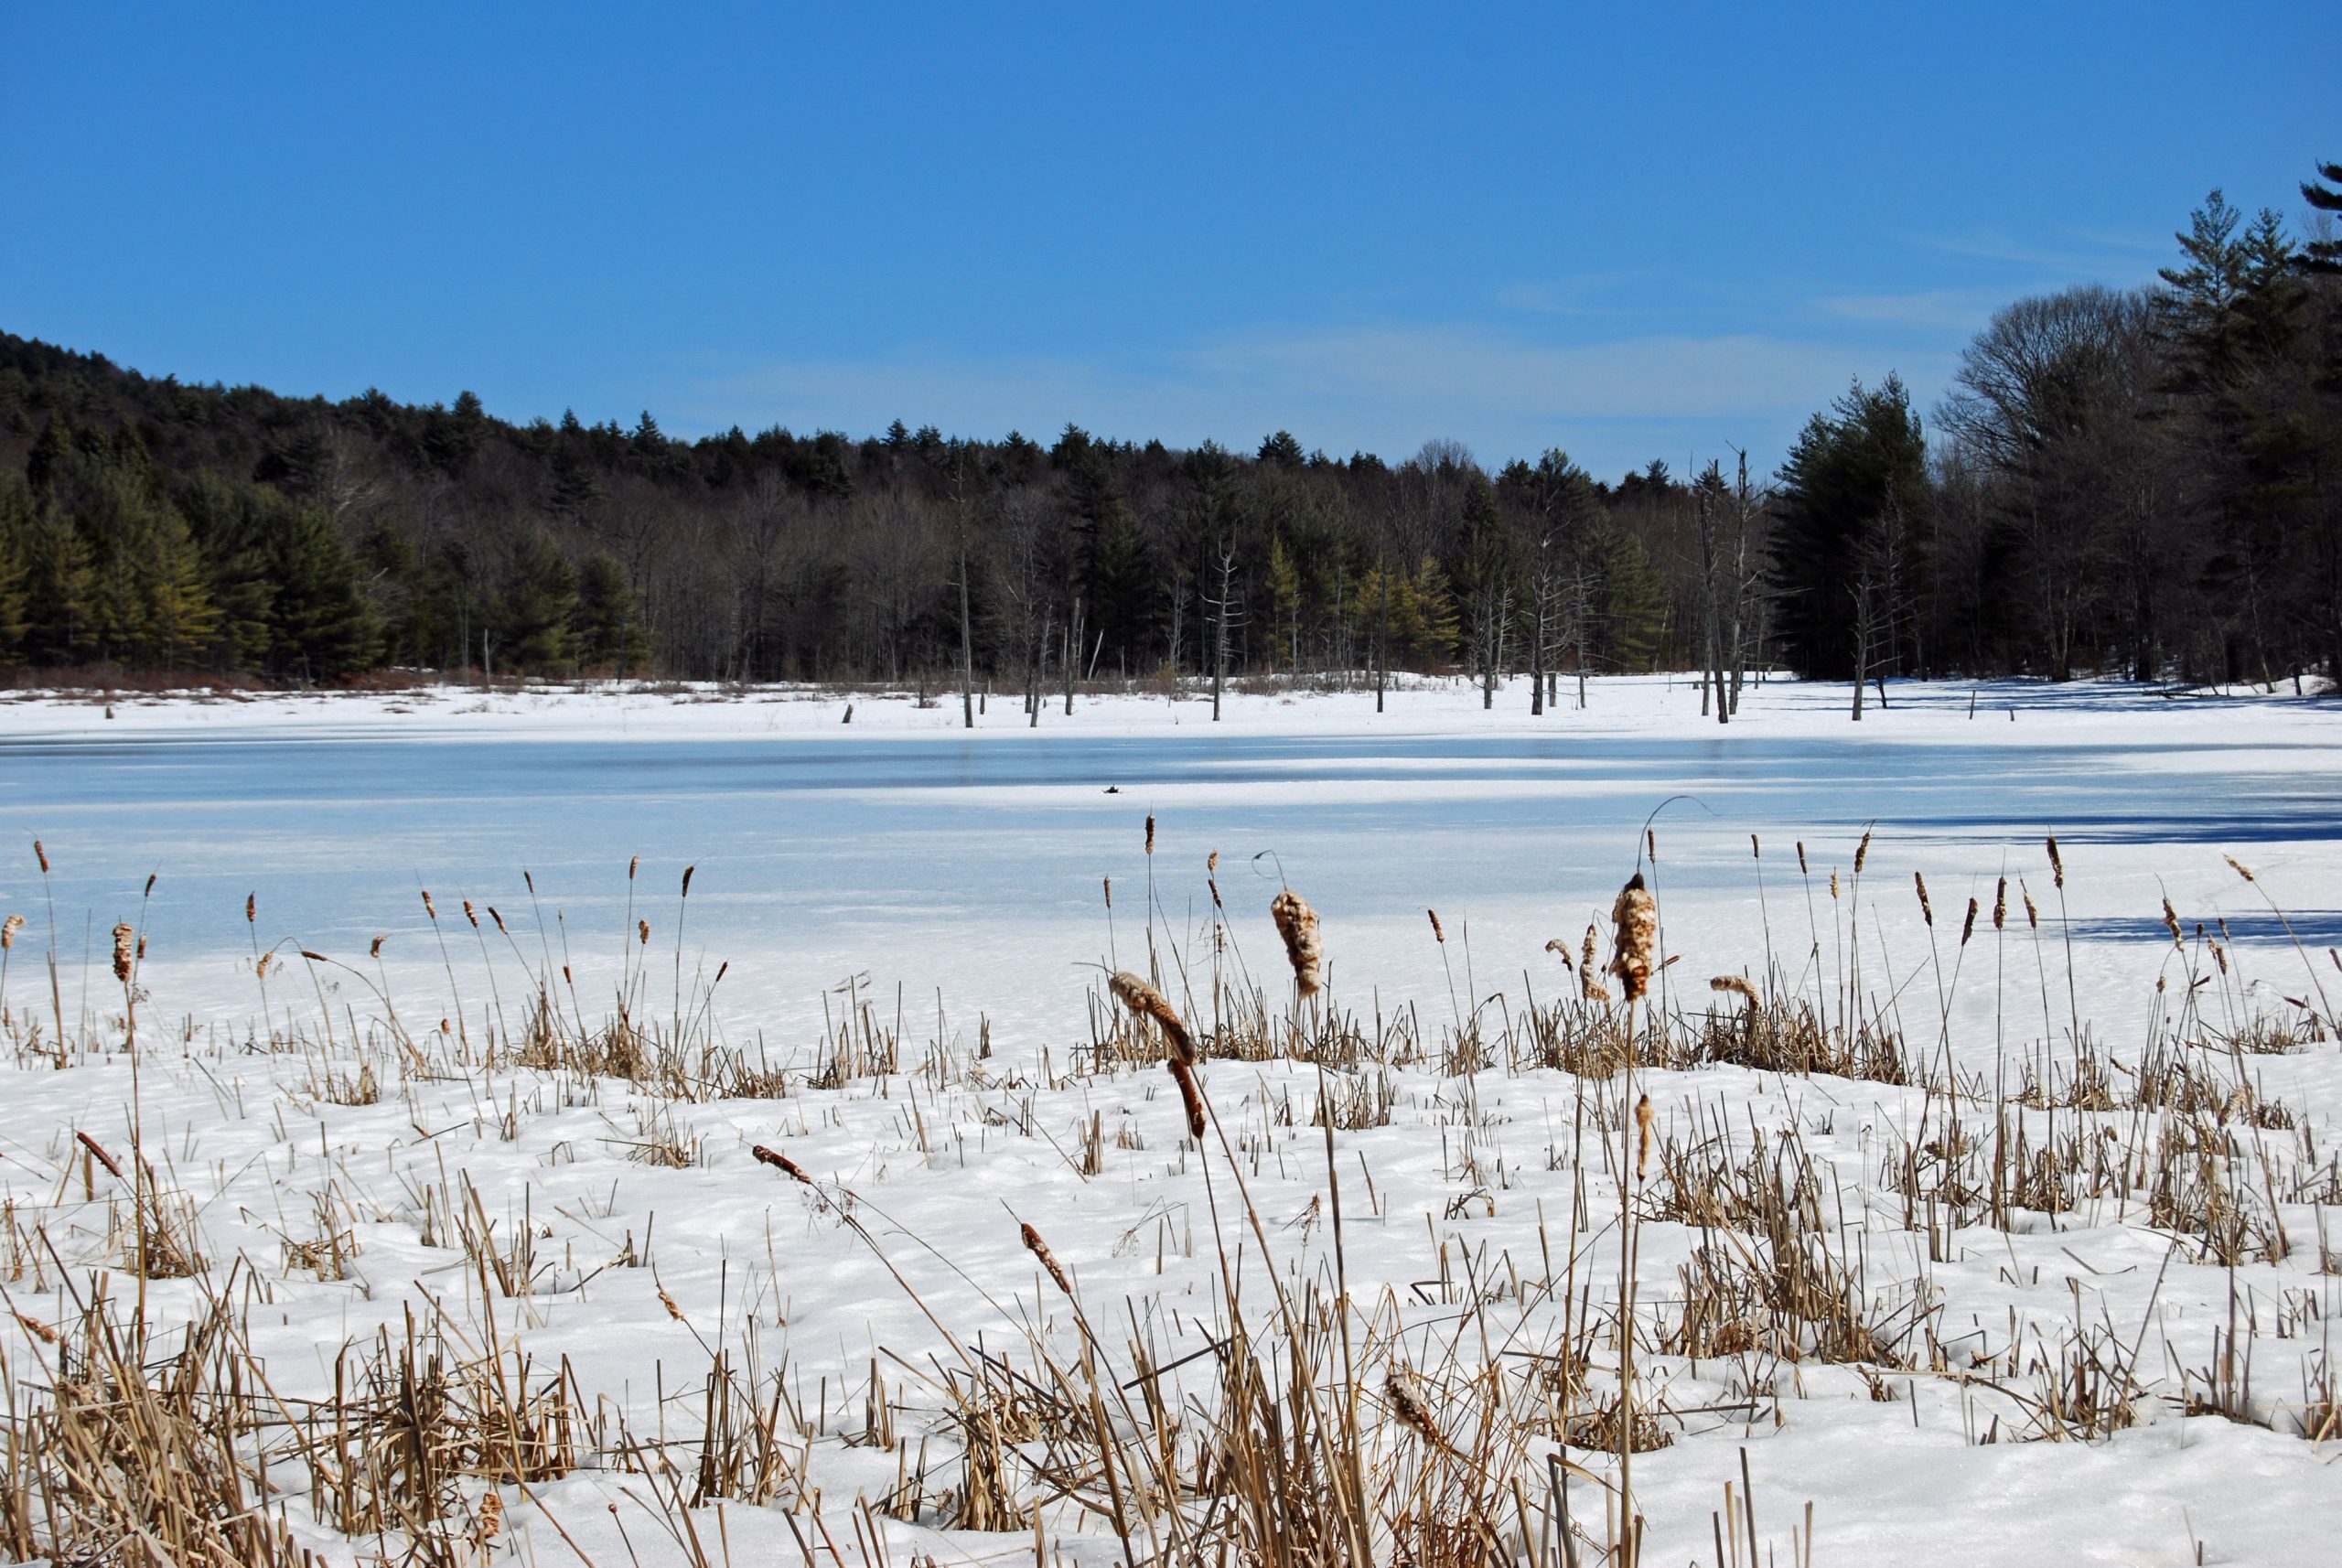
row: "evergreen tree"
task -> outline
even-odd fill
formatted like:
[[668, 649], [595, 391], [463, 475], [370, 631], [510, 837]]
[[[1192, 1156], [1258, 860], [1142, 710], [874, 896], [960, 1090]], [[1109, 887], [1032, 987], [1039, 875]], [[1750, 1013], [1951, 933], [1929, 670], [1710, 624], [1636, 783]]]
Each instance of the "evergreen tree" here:
[[1866, 554], [1883, 542], [1890, 521], [1899, 519], [1906, 528], [1926, 512], [1929, 495], [1926, 449], [1920, 424], [1900, 378], [1890, 374], [1875, 390], [1857, 382], [1827, 411], [1812, 416], [1781, 471], [1780, 518], [1771, 545], [1771, 580], [1780, 597], [1777, 623], [1784, 650], [1793, 666], [1809, 677], [1846, 680], [1855, 671], [1855, 589], [1864, 575]]
[[283, 504], [254, 486], [234, 483], [206, 468], [179, 489], [176, 499], [202, 553], [206, 590], [218, 617], [209, 656], [223, 671], [256, 671], [265, 667], [270, 650], [272, 613], [275, 593], [267, 545], [266, 512]]
[[501, 660], [516, 669], [559, 669], [572, 664], [572, 628], [579, 609], [576, 575], [554, 543], [541, 532], [530, 532], [515, 548], [507, 572], [499, 618], [498, 644]]
[[619, 563], [604, 552], [590, 555], [579, 578], [574, 644], [578, 660], [590, 668], [640, 673], [650, 660], [650, 642], [638, 612], [637, 598]]
[[53, 505], [38, 505], [23, 539], [26, 629], [20, 644], [26, 663], [48, 666], [72, 664], [88, 658], [98, 645], [91, 603], [93, 587], [88, 543], [74, 524]]
[[27, 626], [27, 553], [36, 508], [30, 487], [19, 474], [0, 469], [0, 669], [20, 662]]
[[342, 679], [371, 667], [381, 648], [380, 622], [364, 592], [351, 552], [330, 518], [319, 508], [277, 500], [266, 510], [264, 549], [274, 593], [269, 608], [269, 666], [274, 672], [312, 681]]

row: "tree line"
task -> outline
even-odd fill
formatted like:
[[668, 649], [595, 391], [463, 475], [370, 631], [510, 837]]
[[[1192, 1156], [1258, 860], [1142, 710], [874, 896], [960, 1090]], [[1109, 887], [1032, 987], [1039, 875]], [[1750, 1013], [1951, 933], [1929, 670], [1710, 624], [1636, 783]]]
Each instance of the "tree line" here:
[[1926, 424], [1892, 373], [1816, 413], [1776, 476], [1751, 476], [1743, 456], [1678, 477], [1661, 461], [1607, 483], [1555, 449], [1489, 472], [1458, 444], [1434, 440], [1403, 461], [1310, 451], [1282, 431], [1245, 451], [1112, 440], [1069, 425], [1051, 441], [960, 439], [898, 423], [869, 439], [776, 429], [671, 440], [655, 422], [499, 421], [468, 392], [445, 406], [401, 404], [375, 390], [338, 403], [146, 377], [90, 355], [0, 333], [0, 665], [57, 680], [145, 671], [310, 682], [352, 682], [386, 669], [487, 675], [657, 675], [730, 681], [983, 682], [1036, 703], [1060, 684], [1100, 678], [1228, 680], [1273, 671], [1357, 682], [1406, 671], [1468, 671], [1491, 702], [1501, 679], [1528, 673], [1540, 708], [1569, 672], [1695, 669], [1716, 715], [1728, 719], [1747, 671], [1774, 664], [1858, 683], [1895, 673], [2265, 681], [2342, 665], [2342, 253], [2323, 217], [2342, 208], [2342, 165], [2302, 187], [2315, 216], [2304, 237], [2210, 197], [2154, 288], [2076, 288], [2009, 305], [1974, 339]]

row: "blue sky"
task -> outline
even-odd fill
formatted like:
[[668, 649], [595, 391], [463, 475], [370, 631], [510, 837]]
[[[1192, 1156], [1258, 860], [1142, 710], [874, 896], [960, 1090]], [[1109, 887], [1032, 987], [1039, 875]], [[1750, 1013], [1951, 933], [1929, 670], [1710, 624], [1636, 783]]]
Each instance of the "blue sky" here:
[[1461, 439], [1491, 464], [1559, 445], [1607, 478], [1657, 456], [1679, 469], [1743, 445], [1766, 467], [1848, 379], [1900, 371], [1927, 406], [1995, 305], [2072, 282], [2146, 283], [2209, 188], [2300, 218], [2295, 185], [2316, 158], [2342, 158], [2342, 90], [2331, 79], [2332, 10], [2306, 5], [1284, 6], [107, 5], [16, 0], [0, 16], [0, 328], [92, 350], [153, 373], [344, 396], [370, 386], [425, 402], [473, 388], [501, 416], [657, 417], [671, 435], [775, 424], [870, 433], [897, 416], [967, 435], [1051, 435], [1069, 419], [1109, 435], [1251, 446], [1280, 425], [1311, 446], [1404, 456], [1432, 436]]

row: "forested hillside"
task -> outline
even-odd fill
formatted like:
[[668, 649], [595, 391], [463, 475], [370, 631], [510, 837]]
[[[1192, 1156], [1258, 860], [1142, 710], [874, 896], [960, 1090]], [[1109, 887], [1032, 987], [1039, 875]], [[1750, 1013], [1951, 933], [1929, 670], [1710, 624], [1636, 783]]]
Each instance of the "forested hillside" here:
[[[647, 412], [634, 426], [496, 420], [469, 394], [422, 408], [371, 392], [338, 403], [147, 377], [90, 355], [0, 333], [0, 661], [21, 680], [107, 680], [140, 671], [342, 682], [378, 670], [954, 682], [963, 658], [998, 688], [1083, 676], [1434, 670], [1712, 669], [1722, 685], [1761, 660], [1823, 675], [1949, 672], [2260, 679], [2342, 666], [2342, 252], [2326, 230], [2295, 238], [2272, 212], [2247, 218], [2216, 195], [2195, 215], [2156, 290], [2080, 288], [2011, 305], [1971, 343], [1951, 392], [1925, 422], [1892, 372], [1817, 413], [1778, 477], [1724, 464], [1677, 476], [1662, 462], [1606, 483], [1555, 450], [1489, 472], [1456, 444], [1434, 441], [1402, 461], [1310, 451], [1283, 431], [1243, 451], [1101, 439], [1069, 425], [1048, 439], [967, 440], [899, 424], [872, 438], [779, 429], [671, 440]], [[2320, 212], [2342, 209], [2342, 167], [2326, 165], [2304, 193]]]

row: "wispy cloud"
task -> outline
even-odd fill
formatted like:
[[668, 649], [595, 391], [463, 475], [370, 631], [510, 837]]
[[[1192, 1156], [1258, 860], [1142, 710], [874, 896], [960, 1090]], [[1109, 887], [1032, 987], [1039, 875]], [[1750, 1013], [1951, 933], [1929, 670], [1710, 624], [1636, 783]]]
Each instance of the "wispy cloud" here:
[[1821, 299], [1820, 307], [1832, 316], [1858, 322], [1970, 330], [1981, 326], [2006, 299], [2002, 290], [1979, 288], [1960, 288], [1907, 292], [1851, 293]]
[[1606, 471], [1697, 447], [1713, 454], [1726, 440], [1764, 453], [1855, 377], [1872, 380], [1895, 368], [1919, 384], [1949, 366], [1945, 353], [1882, 361], [1877, 348], [1757, 335], [1657, 335], [1561, 346], [1466, 326], [1408, 326], [1333, 330], [1263, 331], [1151, 354], [980, 359], [941, 349], [871, 358], [811, 359], [768, 364], [677, 386], [671, 407], [687, 428], [774, 423], [874, 431], [896, 417], [976, 435], [1017, 429], [1046, 438], [1069, 420], [1105, 435], [1252, 445], [1271, 430], [1289, 427], [1308, 446], [1402, 456], [1434, 435], [1464, 438], [1486, 459], [1502, 460], [1559, 444]]
[[1523, 280], [1499, 289], [1494, 296], [1496, 305], [1507, 309], [1542, 315], [1585, 317], [1616, 317], [1628, 313], [1615, 304], [1600, 303], [1610, 292], [1649, 275], [1633, 270], [1574, 274], [1548, 280]]

